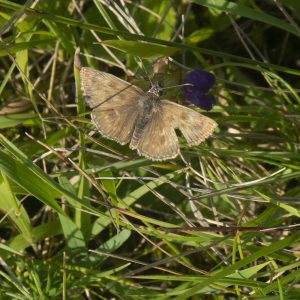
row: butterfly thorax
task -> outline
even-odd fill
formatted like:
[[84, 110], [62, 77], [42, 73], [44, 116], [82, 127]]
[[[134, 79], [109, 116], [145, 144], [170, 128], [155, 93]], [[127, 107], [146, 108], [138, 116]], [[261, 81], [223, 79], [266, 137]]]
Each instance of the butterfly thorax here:
[[158, 100], [161, 95], [162, 89], [159, 84], [158, 82], [154, 82], [151, 87], [148, 91], [147, 93], [149, 96], [153, 96]]

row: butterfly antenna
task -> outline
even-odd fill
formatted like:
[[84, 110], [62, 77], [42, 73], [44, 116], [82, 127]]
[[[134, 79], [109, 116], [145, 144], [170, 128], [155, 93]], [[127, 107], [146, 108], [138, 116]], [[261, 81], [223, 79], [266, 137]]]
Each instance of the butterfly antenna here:
[[161, 90], [169, 89], [179, 87], [188, 86], [192, 86], [194, 85], [190, 83], [187, 83], [183, 84], [177, 85], [166, 87], [161, 88]]

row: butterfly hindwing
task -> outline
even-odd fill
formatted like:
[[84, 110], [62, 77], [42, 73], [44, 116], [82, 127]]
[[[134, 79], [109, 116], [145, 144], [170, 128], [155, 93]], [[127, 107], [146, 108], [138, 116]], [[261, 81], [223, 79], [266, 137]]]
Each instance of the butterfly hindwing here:
[[212, 119], [203, 115], [200, 113], [191, 109], [167, 100], [161, 100], [161, 110], [165, 120], [170, 127], [177, 128], [181, 131], [184, 137], [189, 145], [198, 145], [206, 139], [212, 134], [214, 130], [217, 126], [217, 123]]
[[144, 156], [150, 159], [160, 161], [174, 158], [178, 155], [179, 151], [179, 145], [175, 130], [169, 126], [167, 118], [163, 114], [163, 112], [159, 109], [153, 113], [144, 130], [139, 142], [137, 146], [137, 150], [140, 155]]
[[177, 156], [179, 152], [179, 145], [177, 136], [175, 130], [178, 128], [182, 133], [189, 145], [198, 145], [213, 133], [213, 131], [217, 125], [215, 121], [191, 109], [166, 100], [161, 100], [159, 110], [155, 112], [149, 121], [144, 131], [137, 148], [139, 154], [153, 160], [162, 160], [171, 159]]

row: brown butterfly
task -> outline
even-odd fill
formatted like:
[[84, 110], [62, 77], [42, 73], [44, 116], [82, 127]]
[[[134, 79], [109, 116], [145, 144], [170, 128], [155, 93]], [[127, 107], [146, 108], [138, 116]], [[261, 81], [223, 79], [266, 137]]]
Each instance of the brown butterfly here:
[[80, 68], [80, 75], [81, 87], [86, 101], [92, 110], [91, 118], [102, 136], [115, 141], [123, 145], [130, 142], [129, 147], [137, 150], [138, 154], [146, 157], [152, 160], [160, 161], [175, 158], [179, 153], [179, 144], [175, 129], [179, 128], [189, 145], [198, 145], [212, 134], [217, 125], [215, 121], [191, 109], [166, 100], [161, 100], [159, 95], [161, 90], [158, 84], [154, 84], [149, 91], [145, 93], [139, 88], [110, 74], [86, 67]]

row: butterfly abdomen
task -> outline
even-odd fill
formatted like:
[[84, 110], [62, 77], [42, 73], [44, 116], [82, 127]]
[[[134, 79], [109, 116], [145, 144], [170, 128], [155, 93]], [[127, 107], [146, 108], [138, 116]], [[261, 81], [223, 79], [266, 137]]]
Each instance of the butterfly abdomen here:
[[152, 117], [153, 113], [158, 109], [158, 105], [159, 105], [158, 101], [152, 97], [149, 97], [149, 94], [141, 99], [141, 103], [142, 107], [141, 111], [138, 116], [136, 122], [134, 130], [130, 144], [130, 148], [132, 149], [136, 149], [145, 129], [145, 128]]

